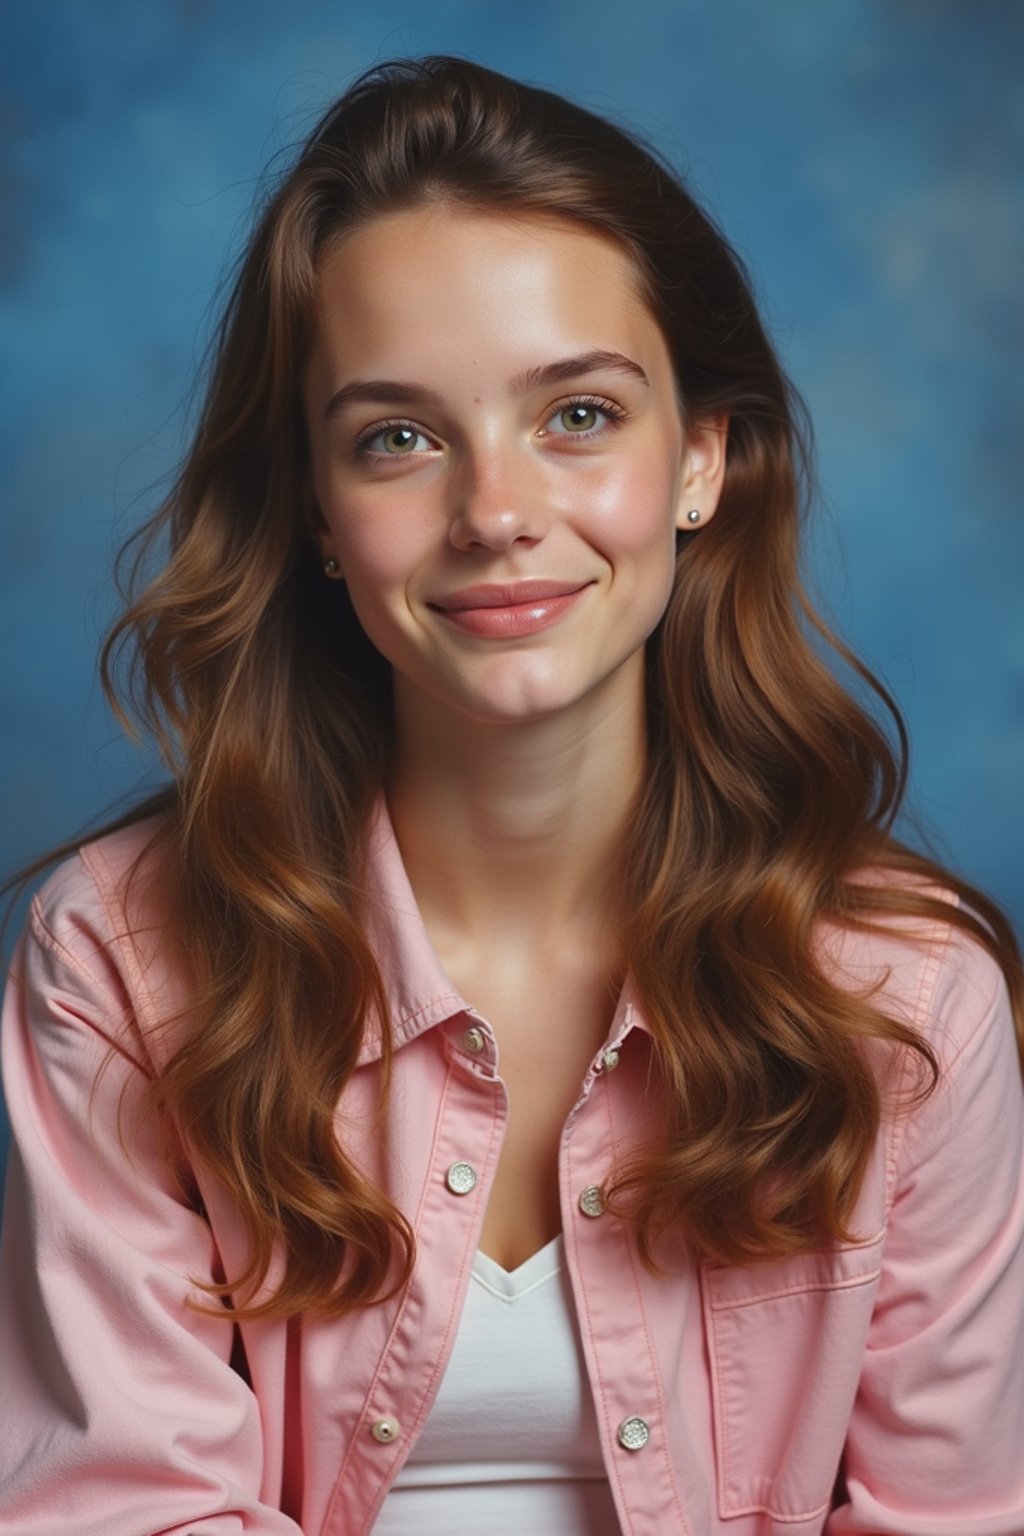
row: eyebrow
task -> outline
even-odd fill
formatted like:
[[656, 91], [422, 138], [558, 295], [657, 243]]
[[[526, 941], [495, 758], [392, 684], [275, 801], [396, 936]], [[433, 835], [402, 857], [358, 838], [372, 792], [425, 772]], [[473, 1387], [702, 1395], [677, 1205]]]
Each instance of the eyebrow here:
[[[518, 397], [544, 385], [558, 384], [572, 378], [599, 371], [619, 373], [637, 380], [649, 387], [650, 381], [642, 366], [621, 353], [597, 349], [524, 370], [508, 381], [511, 396]], [[413, 406], [420, 405], [441, 406], [442, 400], [436, 392], [425, 386], [389, 380], [354, 380], [338, 390], [330, 398], [325, 408], [324, 419], [329, 420], [351, 402], [396, 403]]]

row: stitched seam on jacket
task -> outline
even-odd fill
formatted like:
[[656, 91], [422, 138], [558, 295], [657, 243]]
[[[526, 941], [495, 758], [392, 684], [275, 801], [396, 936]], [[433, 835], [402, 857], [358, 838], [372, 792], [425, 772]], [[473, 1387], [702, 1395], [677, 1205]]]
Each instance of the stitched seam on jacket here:
[[[39, 944], [73, 972], [98, 990], [108, 993], [109, 987], [74, 952], [67, 948], [47, 924], [37, 895], [31, 902], [29, 917], [32, 933]], [[148, 1079], [153, 1079], [153, 1071], [126, 1049], [122, 1039], [108, 1032], [90, 1017], [75, 1015], [91, 1033]], [[133, 1021], [133, 1011], [118, 1002], [119, 1025], [122, 1029]]]
[[[632, 1234], [627, 1232], [624, 1236], [633, 1280], [638, 1314], [642, 1320], [644, 1336], [651, 1378], [657, 1403], [662, 1432], [661, 1454], [666, 1467], [672, 1491], [673, 1502], [679, 1518], [681, 1532], [689, 1533], [691, 1528], [683, 1509], [668, 1443], [669, 1426], [662, 1393], [660, 1377], [643, 1303], [638, 1271], [638, 1258]], [[613, 1149], [617, 1144], [614, 1134], [611, 1096], [605, 1083], [608, 1125]]]
[[830, 1281], [813, 1281], [780, 1288], [733, 1300], [710, 1300], [710, 1307], [713, 1312], [728, 1312], [774, 1300], [811, 1293], [839, 1291], [858, 1288], [877, 1279], [881, 1273], [881, 1264], [869, 1271], [856, 1276]]
[[[922, 976], [911, 1020], [912, 1026], [926, 1036], [923, 1025], [932, 1006], [937, 982], [944, 962], [953, 951], [954, 939], [962, 934], [948, 922], [940, 924], [936, 922], [932, 930], [932, 943]], [[925, 1105], [946, 1092], [955, 1067], [985, 1025], [997, 997], [999, 985], [997, 977], [997, 982], [980, 1013], [977, 1022], [949, 1059], [941, 1064], [940, 1077]], [[887, 1225], [896, 1193], [900, 1157], [905, 1141], [905, 1130], [911, 1115], [906, 1113], [894, 1115], [886, 1168], [886, 1192], [885, 1215]], [[909, 1052], [903, 1052], [904, 1078], [910, 1076], [907, 1064]]]

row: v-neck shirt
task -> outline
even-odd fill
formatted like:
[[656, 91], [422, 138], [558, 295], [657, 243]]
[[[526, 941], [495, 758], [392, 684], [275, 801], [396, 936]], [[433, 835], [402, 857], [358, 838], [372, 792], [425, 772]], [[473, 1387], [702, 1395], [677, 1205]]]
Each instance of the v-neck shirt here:
[[620, 1530], [602, 1460], [597, 1421], [583, 1360], [582, 1345], [559, 1235], [510, 1273], [481, 1251], [476, 1253], [464, 1311], [445, 1375], [420, 1437], [387, 1496], [374, 1527], [374, 1536], [480, 1536], [519, 1536], [526, 1530], [533, 1536], [617, 1536]]

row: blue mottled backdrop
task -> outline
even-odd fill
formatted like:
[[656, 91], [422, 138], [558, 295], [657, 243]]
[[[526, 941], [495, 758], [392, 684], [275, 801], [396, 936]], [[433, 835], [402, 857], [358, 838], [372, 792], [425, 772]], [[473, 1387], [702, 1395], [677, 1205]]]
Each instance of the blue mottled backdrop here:
[[0, 11], [0, 318], [4, 347], [0, 480], [0, 867], [6, 869], [74, 831], [147, 778], [147, 759], [124, 744], [98, 693], [94, 657], [115, 605], [110, 573], [115, 548], [152, 506], [184, 440], [190, 383], [214, 312], [212, 295], [229, 256], [237, 250], [262, 168], [298, 140], [354, 73], [387, 56], [436, 51], [464, 53], [616, 115], [656, 143], [691, 179], [753, 269], [770, 327], [817, 423], [822, 494], [811, 553], [817, 588], [835, 622], [902, 701], [914, 740], [913, 804], [948, 857], [1024, 921], [1021, 788], [1024, 783], [1024, 322], [1024, 4], [1009, 0], [528, 0], [505, 6], [438, 0], [428, 5], [239, 0], [10, 0]]

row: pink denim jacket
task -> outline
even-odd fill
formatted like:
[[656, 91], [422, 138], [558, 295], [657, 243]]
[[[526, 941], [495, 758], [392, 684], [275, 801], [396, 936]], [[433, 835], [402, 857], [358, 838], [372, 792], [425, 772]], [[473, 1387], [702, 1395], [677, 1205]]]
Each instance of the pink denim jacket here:
[[[184, 1202], [141, 1092], [174, 1040], [157, 1022], [185, 1001], [139, 880], [127, 932], [116, 889], [150, 829], [136, 828], [93, 843], [57, 871], [36, 900], [2, 1021], [5, 1084], [13, 1130], [0, 1280], [0, 1529], [8, 1536], [356, 1536], [371, 1531], [382, 1498], [424, 1424], [453, 1342], [503, 1133], [507, 1103], [491, 1029], [452, 989], [425, 934], [384, 810], [374, 824], [375, 940], [388, 986], [397, 1042], [387, 1157], [371, 1136], [380, 1051], [371, 1037], [338, 1110], [338, 1134], [415, 1223], [419, 1260], [405, 1292], [344, 1321], [231, 1324], [189, 1310], [190, 1280], [236, 1271], [244, 1250], [233, 1206], [197, 1167], [205, 1214]], [[695, 1265], [683, 1255], [661, 1279], [644, 1271], [620, 1222], [601, 1208], [596, 1188], [657, 1114], [649, 1032], [627, 987], [563, 1130], [559, 1172], [565, 1245], [607, 1470], [623, 1530], [633, 1536], [844, 1536], [1009, 1536], [1024, 1532], [1024, 1105], [1004, 987], [997, 969], [976, 946], [940, 926], [913, 941], [895, 923], [887, 939], [828, 935], [830, 961], [858, 987], [888, 971], [887, 1004], [927, 1033], [945, 1067], [941, 1088], [909, 1117], [886, 1120], [855, 1216], [855, 1244], [748, 1269]]]

